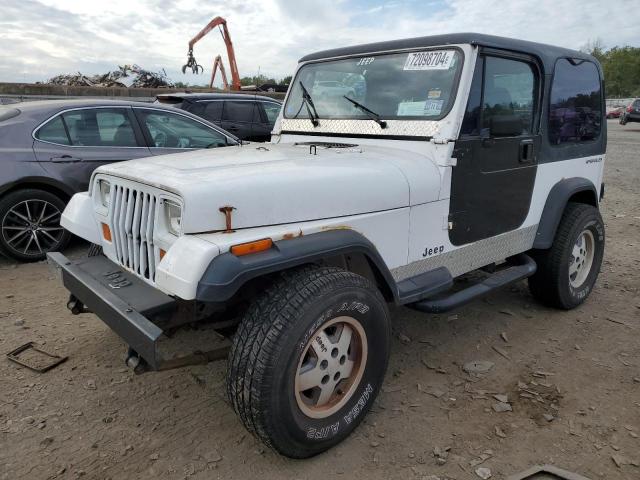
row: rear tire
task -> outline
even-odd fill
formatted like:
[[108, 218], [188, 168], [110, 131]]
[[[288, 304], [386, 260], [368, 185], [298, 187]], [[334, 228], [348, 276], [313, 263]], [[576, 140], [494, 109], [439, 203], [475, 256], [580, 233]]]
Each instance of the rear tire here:
[[390, 342], [389, 314], [385, 300], [373, 284], [363, 277], [337, 268], [311, 266], [283, 273], [246, 311], [237, 330], [229, 357], [227, 381], [227, 393], [235, 411], [246, 428], [267, 445], [283, 455], [293, 458], [306, 458], [325, 451], [343, 440], [355, 429], [371, 406], [382, 384], [388, 361]]
[[25, 262], [39, 261], [45, 259], [47, 252], [61, 250], [68, 244], [71, 234], [60, 226], [61, 215], [66, 205], [64, 201], [57, 196], [49, 192], [37, 189], [25, 189], [11, 192], [0, 200], [0, 250], [7, 255], [17, 260]]
[[532, 252], [538, 267], [536, 274], [528, 279], [530, 291], [537, 300], [548, 306], [568, 310], [576, 307], [586, 300], [592, 290], [600, 270], [604, 252], [605, 238], [604, 224], [597, 208], [589, 205], [570, 202], [567, 206], [557, 230], [553, 245], [549, 250]]

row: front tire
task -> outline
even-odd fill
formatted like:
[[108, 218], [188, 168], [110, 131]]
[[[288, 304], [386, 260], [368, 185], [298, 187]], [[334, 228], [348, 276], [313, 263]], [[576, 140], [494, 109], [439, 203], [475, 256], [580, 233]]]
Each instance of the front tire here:
[[373, 284], [362, 276], [336, 268], [311, 266], [284, 273], [247, 310], [238, 328], [229, 357], [227, 381], [227, 392], [234, 409], [247, 429], [280, 454], [293, 458], [306, 458], [325, 451], [343, 440], [355, 429], [371, 406], [382, 384], [387, 365], [390, 346], [389, 314], [385, 300]]
[[65, 207], [65, 202], [57, 196], [49, 192], [37, 189], [25, 189], [9, 193], [0, 200], [0, 249], [9, 256], [17, 260], [25, 262], [39, 261], [45, 258], [47, 252], [63, 249], [68, 243], [71, 234], [60, 226], [61, 215]]
[[549, 250], [533, 252], [533, 256], [538, 266], [537, 272], [528, 280], [530, 291], [537, 300], [548, 306], [568, 310], [576, 307], [585, 301], [592, 290], [600, 270], [604, 252], [605, 238], [604, 224], [598, 209], [590, 205], [569, 202], [557, 230], [553, 245]]

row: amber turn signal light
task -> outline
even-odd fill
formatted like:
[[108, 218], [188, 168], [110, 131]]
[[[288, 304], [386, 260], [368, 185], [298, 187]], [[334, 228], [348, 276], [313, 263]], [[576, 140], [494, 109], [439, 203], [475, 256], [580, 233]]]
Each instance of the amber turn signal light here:
[[162, 260], [166, 253], [166, 251], [162, 249], [159, 249], [159, 256], [160, 260]]
[[107, 242], [112, 242], [112, 238], [110, 229], [108, 225], [104, 223], [101, 223], [103, 236], [105, 240], [109, 241]]
[[267, 250], [273, 246], [273, 241], [269, 238], [265, 238], [267, 239], [263, 239], [251, 242], [235, 245], [231, 247], [231, 253], [237, 256], [241, 256]]

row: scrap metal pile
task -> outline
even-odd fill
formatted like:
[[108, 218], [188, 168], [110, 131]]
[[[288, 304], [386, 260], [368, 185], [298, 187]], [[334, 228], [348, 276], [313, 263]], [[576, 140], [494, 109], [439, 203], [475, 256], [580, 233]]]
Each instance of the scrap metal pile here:
[[111, 71], [104, 74], [98, 74], [90, 76], [85, 76], [79, 72], [76, 74], [59, 75], [48, 80], [46, 84], [74, 86], [111, 87], [152, 88], [171, 87], [175, 86], [168, 78], [164, 69], [159, 72], [153, 72], [143, 69], [136, 64], [130, 65], [118, 66], [118, 70]]

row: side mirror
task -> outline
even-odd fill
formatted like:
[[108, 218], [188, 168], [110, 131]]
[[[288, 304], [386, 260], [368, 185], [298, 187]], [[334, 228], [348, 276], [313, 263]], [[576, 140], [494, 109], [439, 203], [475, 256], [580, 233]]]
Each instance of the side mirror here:
[[490, 133], [491, 137], [501, 137], [518, 136], [522, 134], [523, 128], [521, 116], [515, 115], [495, 115], [490, 118]]

